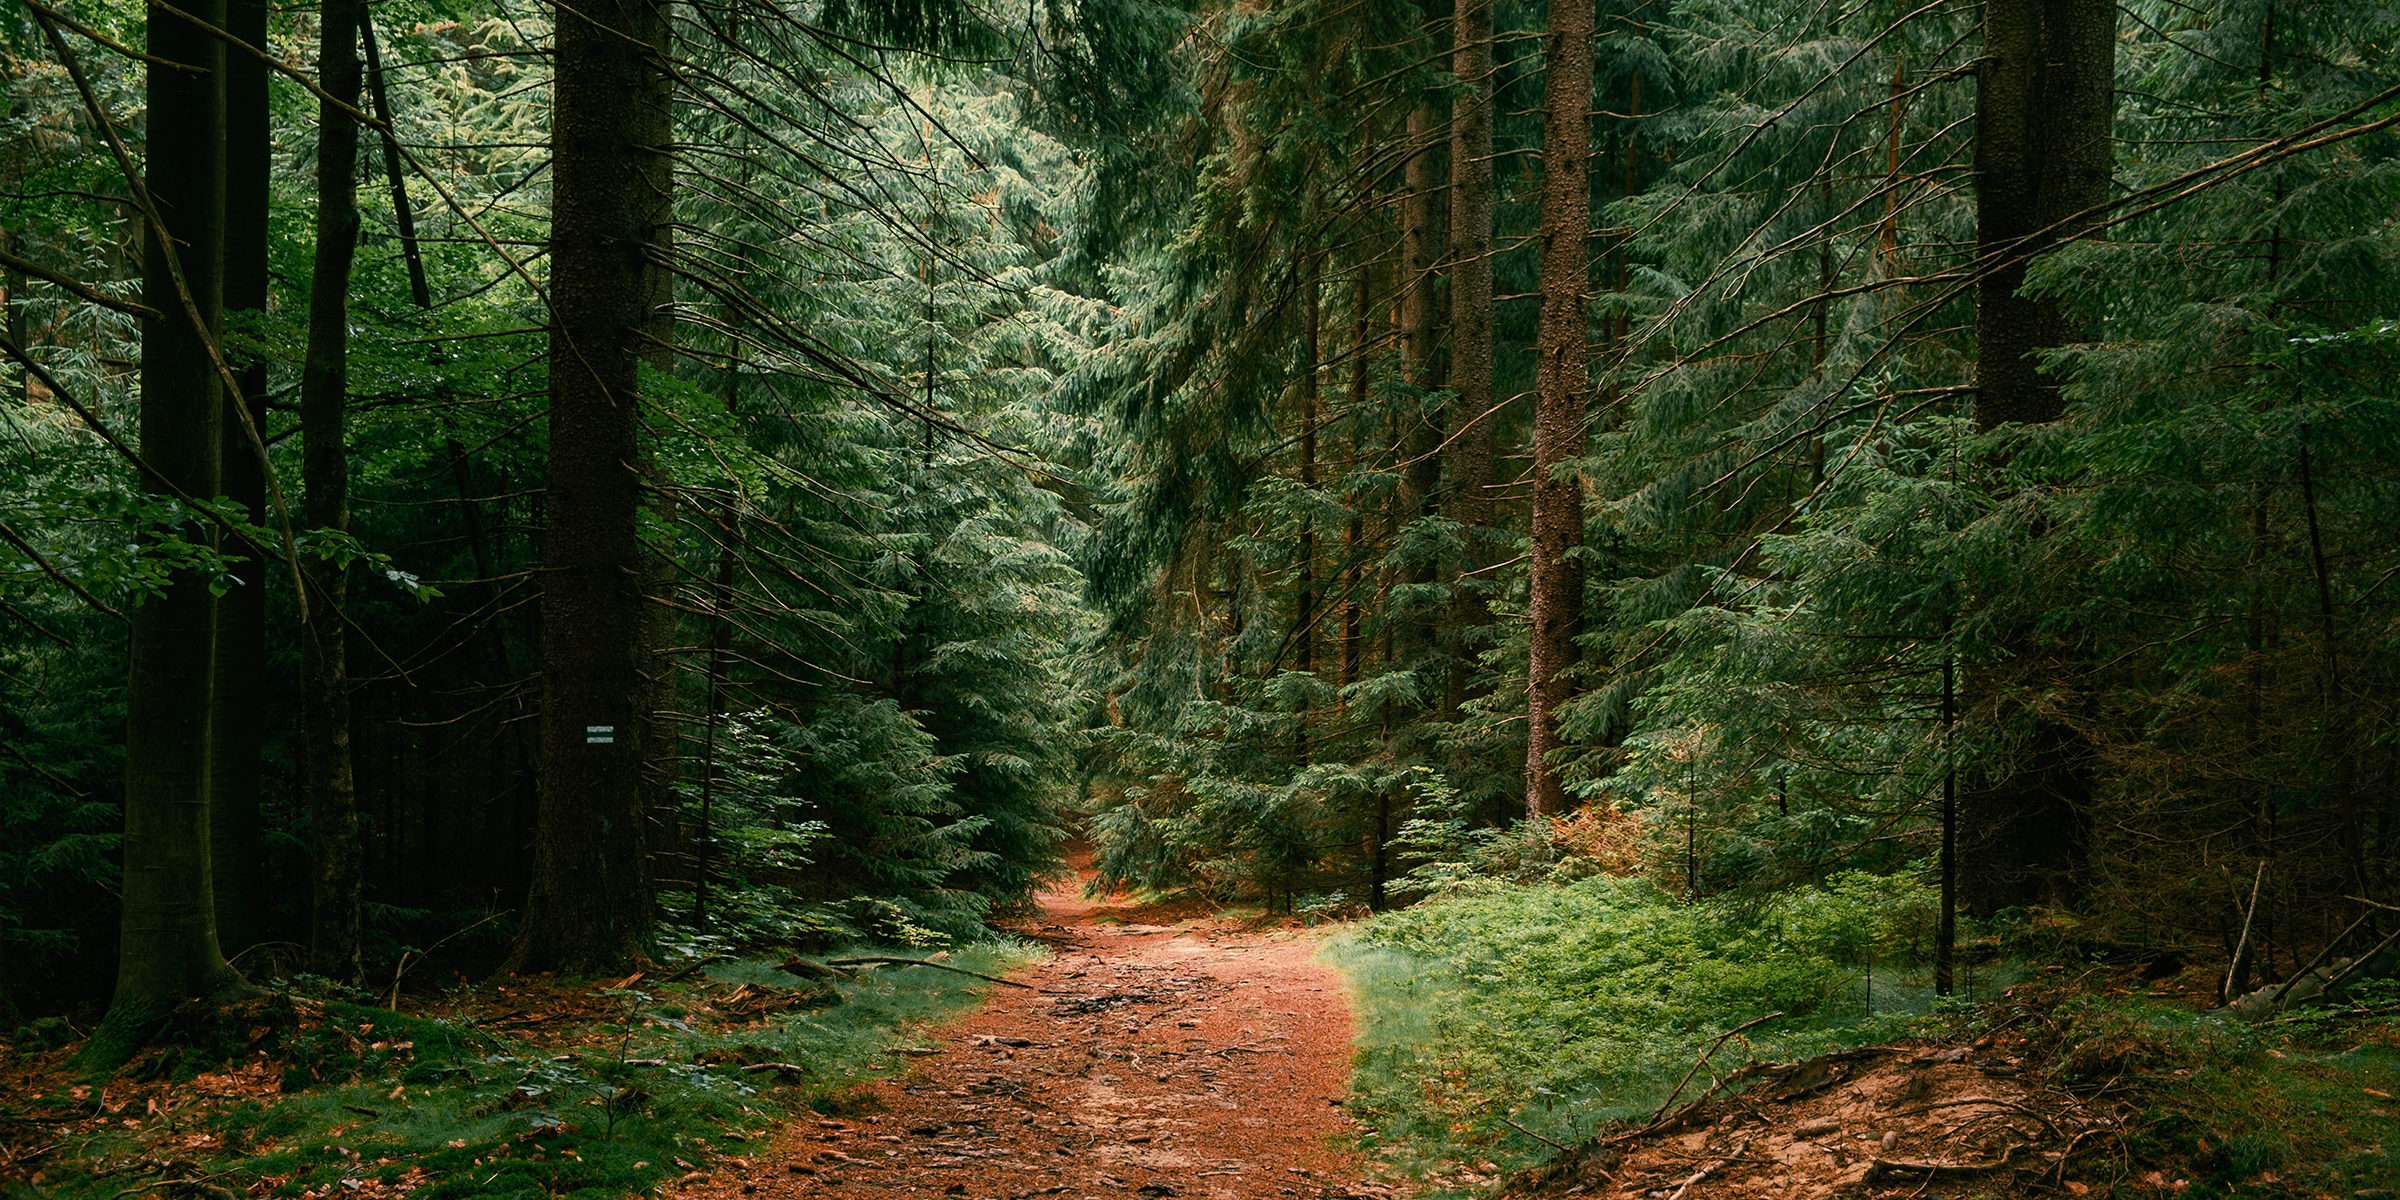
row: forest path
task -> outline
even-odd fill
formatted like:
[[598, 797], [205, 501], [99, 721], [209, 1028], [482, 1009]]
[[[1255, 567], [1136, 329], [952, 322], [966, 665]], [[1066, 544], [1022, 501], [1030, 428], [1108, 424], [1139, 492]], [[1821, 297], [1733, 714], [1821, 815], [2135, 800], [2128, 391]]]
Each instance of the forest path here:
[[1276, 1200], [1280, 1197], [1378, 1197], [1388, 1189], [1360, 1181], [1360, 1162], [1344, 1144], [1354, 1128], [1339, 1107], [1350, 1061], [1351, 1015], [1340, 977], [1311, 960], [1322, 935], [1295, 929], [1250, 930], [1185, 907], [1143, 910], [1085, 900], [1078, 877], [1039, 897], [1044, 917], [1019, 928], [1057, 947], [1055, 956], [1012, 977], [1036, 990], [997, 987], [975, 1014], [930, 1034], [906, 1076], [876, 1084], [883, 1111], [850, 1120], [805, 1120], [785, 1129], [772, 1156], [733, 1162], [695, 1192], [718, 1197], [963, 1197], [967, 1200], [1158, 1200]]

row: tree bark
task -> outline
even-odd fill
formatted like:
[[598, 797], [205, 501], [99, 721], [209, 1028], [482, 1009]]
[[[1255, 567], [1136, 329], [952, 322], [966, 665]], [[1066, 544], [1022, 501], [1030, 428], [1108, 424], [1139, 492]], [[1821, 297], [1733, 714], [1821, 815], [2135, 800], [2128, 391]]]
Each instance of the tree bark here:
[[2075, 235], [2076, 230], [2053, 228], [2107, 201], [2113, 157], [2115, 6], [2107, 0], [1987, 0], [1984, 57], [1977, 77], [1975, 153], [1979, 260], [1985, 272], [1977, 288], [1977, 391], [1973, 417], [1982, 430], [2010, 421], [2037, 424], [2055, 420], [2064, 409], [2057, 383], [2039, 374], [2034, 352], [2063, 346], [2077, 338], [2054, 300], [2019, 297], [2029, 259]]
[[654, 0], [600, 0], [558, 11], [555, 57], [551, 287], [552, 317], [540, 779], [534, 878], [520, 937], [503, 971], [607, 969], [646, 956], [652, 926], [647, 843], [654, 697], [646, 558], [638, 527], [645, 463], [640, 442], [639, 367], [659, 314], [658, 265], [672, 186], [663, 136], [667, 102], [665, 10]]
[[1457, 398], [1454, 424], [1460, 427], [1450, 450], [1450, 514], [1464, 526], [1466, 542], [1455, 573], [1452, 622], [1458, 660], [1451, 669], [1448, 705], [1454, 711], [1463, 703], [1474, 672], [1473, 655], [1485, 646], [1491, 617], [1483, 580], [1475, 578], [1493, 565], [1491, 532], [1496, 511], [1491, 489], [1496, 454], [1493, 369], [1493, 272], [1491, 260], [1494, 218], [1492, 71], [1492, 0], [1461, 0], [1457, 7], [1453, 68], [1461, 90], [1453, 106], [1449, 180], [1451, 386]]
[[1592, 0], [1553, 0], [1546, 39], [1546, 75], [1540, 230], [1541, 249], [1530, 593], [1531, 644], [1528, 673], [1528, 742], [1526, 778], [1528, 812], [1537, 817], [1564, 811], [1567, 798], [1550, 757], [1561, 745], [1556, 712], [1568, 696], [1568, 676], [1579, 654], [1573, 639], [1581, 605], [1582, 570], [1571, 554], [1580, 543], [1583, 517], [1580, 480], [1566, 467], [1580, 454], [1588, 386], [1585, 298], [1589, 272], [1590, 134], [1594, 21]]
[[[302, 716], [313, 857], [309, 970], [329, 978], [353, 981], [359, 974], [361, 860], [346, 673], [347, 566], [314, 557], [305, 564], [310, 594], [302, 628]], [[306, 523], [313, 529], [342, 533], [348, 528], [346, 431], [348, 296], [360, 221], [355, 191], [360, 128], [343, 108], [323, 99], [319, 106], [316, 237], [300, 403]], [[325, 0], [319, 27], [319, 83], [332, 99], [355, 108], [362, 92], [357, 43], [365, 8], [362, 0]]]
[[[1404, 489], [1394, 520], [1395, 535], [1415, 521], [1439, 513], [1446, 412], [1428, 396], [1444, 387], [1439, 351], [1441, 303], [1438, 275], [1444, 248], [1441, 149], [1435, 111], [1421, 102], [1406, 117], [1406, 135], [1411, 153], [1404, 166], [1405, 193], [1401, 201], [1400, 324], [1403, 378], [1418, 394], [1396, 429], [1395, 449], [1404, 459]], [[1426, 608], [1408, 616], [1401, 651], [1418, 671], [1429, 668], [1422, 656], [1437, 645], [1438, 614]], [[1439, 562], [1426, 559], [1409, 566], [1405, 578], [1417, 596], [1438, 578]]]
[[[2112, 155], [2116, 7], [2110, 0], [1988, 0], [1976, 103], [1975, 167], [1979, 262], [1975, 424], [1985, 430], [2007, 423], [2045, 424], [2063, 415], [2063, 402], [2057, 382], [2040, 374], [2034, 355], [2079, 337], [2054, 300], [2019, 297], [2029, 259], [2081, 233], [2071, 220], [2108, 200]], [[2065, 897], [2075, 891], [2088, 845], [2089, 747], [2076, 731], [2050, 714], [2029, 714], [2029, 735], [2013, 764], [1971, 780], [1958, 804], [1957, 849], [1959, 898], [1978, 914]], [[2075, 672], [2076, 651], [2037, 634], [2028, 619], [2001, 628], [1992, 663], [1968, 677], [1969, 708], [1995, 723], [2010, 722], [2015, 694], [2057, 691]]]
[[[1304, 317], [1299, 401], [1301, 425], [1299, 470], [1301, 487], [1310, 495], [1312, 505], [1319, 483], [1318, 442], [1322, 418], [1320, 388], [1322, 320], [1322, 254], [1312, 250], [1303, 277]], [[1299, 673], [1313, 676], [1317, 668], [1318, 583], [1316, 576], [1316, 524], [1313, 516], [1304, 518], [1298, 532], [1296, 606], [1294, 617]], [[1304, 702], [1294, 737], [1294, 760], [1305, 767], [1310, 761], [1314, 702]]]
[[[115, 988], [107, 1015], [80, 1057], [85, 1069], [109, 1070], [125, 1061], [167, 1012], [188, 999], [226, 994], [242, 984], [221, 953], [214, 924], [208, 800], [214, 609], [205, 575], [182, 570], [132, 612], [126, 706], [122, 926]], [[224, 397], [209, 347], [221, 324], [226, 119], [223, 46], [189, 23], [152, 5], [147, 14], [148, 53], [201, 70], [148, 72], [149, 192], [170, 237], [144, 237], [144, 302], [169, 316], [143, 325], [140, 419], [143, 489], [165, 504], [175, 488], [197, 497], [216, 494]], [[211, 25], [223, 25], [226, 0], [196, 0], [190, 12]], [[190, 322], [176, 285], [177, 267], [202, 320]]]
[[[219, 945], [237, 954], [261, 940], [255, 893], [260, 867], [259, 810], [266, 662], [267, 549], [251, 543], [237, 548], [242, 560], [231, 569], [237, 584], [217, 600], [210, 790], [211, 854]], [[271, 150], [267, 66], [244, 52], [226, 53], [227, 135], [224, 301], [225, 310], [264, 316], [269, 285], [268, 214]], [[240, 503], [254, 525], [267, 521], [266, 477], [239, 416], [230, 407], [221, 419], [221, 494]], [[227, 31], [250, 46], [265, 47], [268, 15], [264, 0], [229, 0]], [[240, 363], [237, 378], [253, 425], [265, 429], [266, 362], [256, 359]]]

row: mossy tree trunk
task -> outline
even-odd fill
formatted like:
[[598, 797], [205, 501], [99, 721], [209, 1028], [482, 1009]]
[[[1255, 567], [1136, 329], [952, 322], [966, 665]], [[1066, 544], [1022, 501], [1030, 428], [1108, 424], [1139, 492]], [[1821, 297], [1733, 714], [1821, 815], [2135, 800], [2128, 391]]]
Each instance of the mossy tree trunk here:
[[1466, 545], [1457, 565], [1451, 619], [1457, 658], [1450, 674], [1447, 706], [1455, 711], [1464, 700], [1474, 672], [1472, 656], [1484, 647], [1491, 618], [1482, 575], [1494, 562], [1490, 532], [1496, 508], [1491, 490], [1496, 454], [1493, 367], [1493, 272], [1491, 260], [1494, 216], [1491, 0], [1462, 0], [1457, 4], [1453, 66], [1460, 90], [1452, 111], [1449, 183], [1451, 386], [1456, 396], [1454, 425], [1458, 427], [1450, 453], [1450, 514], [1465, 527]]

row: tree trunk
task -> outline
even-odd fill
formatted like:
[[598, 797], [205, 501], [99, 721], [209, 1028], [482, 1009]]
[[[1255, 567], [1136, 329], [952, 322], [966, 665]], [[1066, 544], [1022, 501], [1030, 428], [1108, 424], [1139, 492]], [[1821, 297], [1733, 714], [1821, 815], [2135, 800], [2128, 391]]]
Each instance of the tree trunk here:
[[1581, 569], [1569, 555], [1580, 544], [1583, 515], [1580, 479], [1560, 469], [1580, 454], [1588, 384], [1585, 303], [1589, 269], [1589, 114], [1592, 98], [1593, 7], [1591, 0], [1553, 0], [1546, 39], [1546, 78], [1540, 226], [1541, 249], [1530, 593], [1531, 647], [1528, 674], [1528, 747], [1526, 777], [1528, 812], [1536, 817], [1563, 811], [1567, 801], [1550, 756], [1560, 745], [1557, 716], [1578, 651], [1573, 639], [1581, 602]]
[[[1411, 153], [1404, 166], [1405, 193], [1401, 205], [1400, 317], [1403, 379], [1421, 394], [1437, 392], [1444, 386], [1439, 353], [1440, 292], [1437, 279], [1444, 247], [1441, 155], [1442, 141], [1435, 136], [1436, 116], [1431, 106], [1420, 104], [1406, 115], [1406, 134]], [[1438, 513], [1446, 414], [1441, 408], [1420, 397], [1396, 428], [1395, 449], [1404, 459], [1404, 490], [1394, 524], [1395, 534], [1418, 519]], [[1427, 667], [1420, 656], [1434, 647], [1438, 626], [1435, 612], [1425, 609], [1409, 616], [1402, 652], [1418, 671]], [[1412, 565], [1405, 576], [1417, 595], [1437, 579], [1438, 563], [1427, 559]]]
[[[236, 954], [261, 940], [255, 893], [260, 867], [259, 809], [266, 661], [265, 605], [267, 548], [246, 544], [232, 573], [238, 583], [217, 600], [210, 790], [211, 854], [219, 945]], [[245, 52], [226, 53], [227, 129], [224, 308], [263, 319], [268, 293], [268, 210], [271, 155], [267, 67]], [[221, 493], [240, 503], [254, 525], [267, 521], [266, 477], [239, 416], [229, 408], [221, 419]], [[267, 15], [264, 0], [228, 0], [228, 32], [254, 48], [266, 45]], [[265, 429], [266, 362], [242, 362], [237, 377], [253, 425]]]
[[597, 0], [595, 4], [558, 9], [555, 56], [551, 286], [552, 327], [545, 575], [540, 797], [533, 882], [522, 931], [504, 971], [609, 969], [646, 955], [652, 921], [646, 851], [654, 689], [645, 549], [638, 528], [645, 465], [639, 437], [639, 366], [658, 315], [659, 269], [649, 257], [662, 246], [671, 185], [661, 124], [666, 118], [665, 11], [655, 0]]
[[[131, 613], [126, 715], [122, 922], [116, 985], [107, 1015], [80, 1057], [85, 1069], [111, 1070], [130, 1056], [159, 1020], [186, 999], [226, 994], [242, 984], [221, 953], [214, 925], [208, 801], [214, 610], [205, 575], [182, 570]], [[152, 70], [147, 77], [150, 194], [171, 237], [144, 237], [144, 302], [169, 316], [143, 325], [140, 431], [144, 489], [163, 501], [173, 489], [208, 497], [217, 492], [223, 393], [209, 349], [221, 319], [225, 149], [224, 49], [192, 25], [154, 6], [147, 13], [148, 53], [200, 71]], [[222, 26], [225, 0], [196, 0], [190, 11], [203, 22]], [[205, 328], [189, 321], [175, 282], [178, 265]]]
[[1465, 527], [1466, 546], [1456, 567], [1451, 621], [1458, 659], [1450, 671], [1448, 707], [1455, 711], [1464, 701], [1474, 672], [1473, 655], [1484, 647], [1491, 618], [1481, 573], [1493, 566], [1491, 530], [1496, 508], [1490, 491], [1496, 455], [1493, 368], [1493, 273], [1491, 260], [1494, 219], [1491, 0], [1459, 0], [1455, 31], [1454, 72], [1461, 89], [1453, 108], [1449, 195], [1451, 352], [1450, 381], [1457, 398], [1455, 423], [1461, 427], [1450, 450], [1450, 514]]
[[2107, 201], [2112, 161], [2115, 7], [2109, 0], [1987, 0], [1984, 58], [1977, 80], [1975, 151], [1979, 259], [1985, 273], [1978, 283], [1976, 424], [1984, 430], [2006, 422], [2045, 423], [2061, 415], [2062, 403], [2057, 385], [2039, 374], [2034, 353], [2076, 340], [2054, 300], [2021, 298], [2028, 260], [2074, 233], [2051, 228]]
[[[28, 345], [26, 311], [27, 275], [13, 268], [0, 269], [0, 296], [4, 296], [4, 320], [0, 323], [10, 344], [22, 348]], [[27, 171], [24, 151], [8, 152], [0, 161], [0, 191], [13, 195], [20, 190]], [[32, 373], [12, 360], [3, 368], [14, 375], [7, 388], [19, 407], [29, 403]], [[25, 247], [15, 222], [0, 223], [0, 251], [23, 256]]]
[[[317, 558], [307, 562], [309, 593], [301, 640], [304, 755], [314, 860], [309, 951], [309, 971], [337, 980], [353, 980], [359, 975], [361, 861], [346, 674], [346, 566]], [[316, 239], [300, 400], [306, 523], [313, 528], [344, 533], [348, 527], [346, 431], [348, 294], [360, 222], [355, 192], [360, 128], [342, 107], [319, 101]], [[357, 43], [365, 6], [361, 0], [325, 0], [319, 30], [319, 86], [340, 103], [355, 107], [362, 92]]]
[[[1319, 485], [1318, 440], [1322, 419], [1320, 390], [1320, 361], [1322, 326], [1322, 254], [1311, 251], [1302, 284], [1304, 295], [1304, 326], [1300, 380], [1300, 484], [1312, 499]], [[1298, 532], [1296, 606], [1294, 617], [1299, 673], [1314, 676], [1317, 666], [1317, 629], [1316, 528], [1313, 516], [1304, 519]], [[1294, 737], [1294, 759], [1303, 767], [1310, 762], [1313, 702], [1304, 702]]]
[[[1975, 423], [1981, 430], [2012, 422], [2038, 424], [2058, 419], [2064, 406], [2057, 383], [2039, 374], [2034, 353], [2071, 343], [2077, 336], [2054, 301], [2019, 297], [2029, 259], [2078, 233], [2069, 220], [2108, 200], [2112, 153], [2116, 7], [2107, 0], [1989, 0], [1985, 8], [1985, 54], [1978, 74], [1975, 147], [1979, 265]], [[2000, 772], [1972, 780], [1958, 804], [1959, 897], [1976, 913], [2059, 898], [2074, 889], [2088, 845], [2089, 748], [2074, 730], [2049, 715], [2030, 715], [2030, 733], [2016, 760]], [[2001, 628], [1993, 663], [1968, 678], [1969, 709], [1998, 724], [2011, 721], [2012, 695], [2054, 691], [2074, 670], [2072, 649], [2043, 643], [2029, 621]]]

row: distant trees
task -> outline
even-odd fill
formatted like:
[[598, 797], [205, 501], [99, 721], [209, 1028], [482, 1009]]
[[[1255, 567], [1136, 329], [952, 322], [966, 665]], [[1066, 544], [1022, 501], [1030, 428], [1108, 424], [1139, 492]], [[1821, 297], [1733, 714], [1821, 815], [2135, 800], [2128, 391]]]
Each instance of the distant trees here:
[[[2389, 249], [2296, 279], [2366, 245], [2391, 197], [2363, 108], [2389, 70], [2342, 56], [2389, 26], [2336, 5], [1995, 3], [1970, 12], [1891, 3], [1768, 19], [1744, 2], [1585, 8], [1466, 5], [1355, 8], [1296, 0], [1208, 14], [1190, 50], [1203, 98], [1181, 141], [1200, 186], [1126, 291], [1137, 328], [1090, 377], [1128, 440], [1091, 570], [1118, 641], [1097, 782], [1103, 867], [1124, 877], [1244, 890], [1278, 903], [1380, 902], [1410, 769], [1441, 770], [1486, 823], [1606, 805], [1642, 823], [1649, 870], [1683, 891], [1764, 888], [1845, 866], [1922, 871], [1980, 920], [2043, 904], [2117, 906], [2161, 927], [2235, 938], [2245, 900], [2183, 879], [2226, 852], [2274, 858], [2287, 923], [2395, 869], [2359, 782], [2370, 768], [2355, 732], [2389, 710], [2355, 630], [2387, 602], [2341, 583], [2383, 557], [2342, 537], [2317, 455], [2339, 455], [2344, 488], [2390, 479], [2394, 445], [2323, 356], [2380, 355]], [[1428, 332], [1419, 306], [1424, 145], [1449, 143], [1448, 323]], [[1476, 253], [1478, 163], [1497, 173], [1490, 253]], [[1478, 362], [1483, 264], [1493, 269], [1491, 398]], [[1475, 560], [1476, 526], [1518, 539], [1515, 558]], [[1296, 381], [1330, 376], [1323, 406], [1289, 398]], [[1477, 150], [1482, 96], [1498, 100], [1490, 150]], [[1487, 510], [1476, 432], [1496, 437]]]

